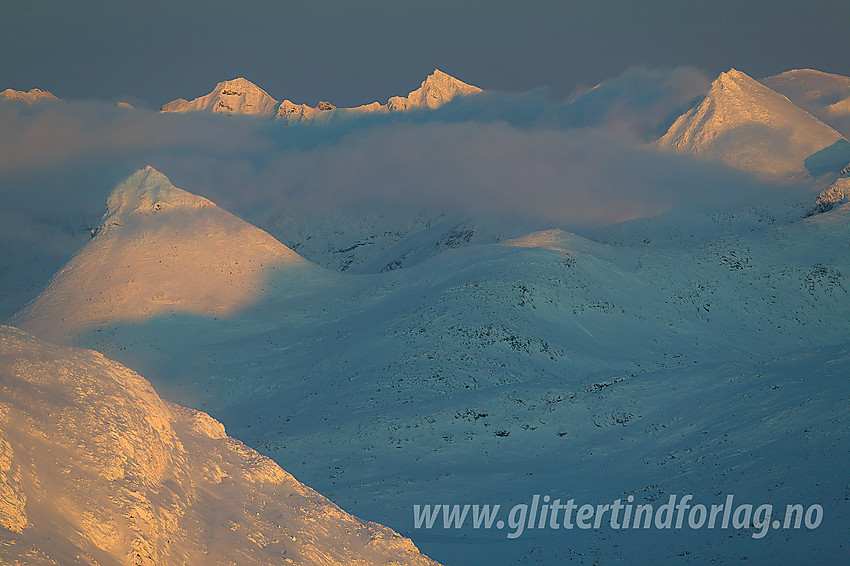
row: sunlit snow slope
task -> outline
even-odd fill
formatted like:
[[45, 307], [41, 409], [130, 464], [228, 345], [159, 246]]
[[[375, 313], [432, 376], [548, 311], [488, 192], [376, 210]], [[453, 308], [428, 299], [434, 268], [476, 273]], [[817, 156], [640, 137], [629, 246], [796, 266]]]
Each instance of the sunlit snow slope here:
[[162, 401], [143, 377], [96, 352], [49, 345], [11, 327], [0, 327], [0, 561], [7, 566], [94, 564], [135, 566], [291, 564], [312, 565], [436, 564], [419, 553], [411, 541], [382, 526], [354, 518], [261, 455], [225, 434], [224, 426], [205, 414]]
[[811, 69], [794, 69], [769, 77], [760, 80], [761, 83], [786, 96], [797, 105], [821, 119], [827, 121], [836, 115], [835, 111], [850, 100], [850, 77], [828, 73]]
[[805, 161], [813, 155], [844, 139], [840, 134], [780, 94], [759, 83], [744, 73], [731, 68], [714, 81], [703, 101], [678, 118], [659, 142], [660, 147], [680, 151], [692, 152], [707, 158], [720, 160], [740, 168], [775, 177], [805, 172]]
[[480, 88], [465, 83], [435, 68], [433, 73], [426, 78], [418, 89], [409, 93], [407, 97], [396, 96], [389, 99], [388, 106], [391, 111], [401, 111], [425, 108], [434, 109], [459, 96], [467, 96], [483, 92]]
[[28, 328], [47, 338], [63, 336], [105, 321], [123, 320], [130, 321], [176, 312], [214, 315], [232, 312], [254, 301], [266, 288], [273, 274], [282, 270], [296, 273], [318, 269], [268, 234], [221, 209], [209, 200], [174, 187], [166, 177], [151, 167], [137, 172], [118, 186], [109, 197], [102, 223], [89, 243], [81, 249], [53, 279], [45, 291], [23, 311], [21, 319], [26, 319]]

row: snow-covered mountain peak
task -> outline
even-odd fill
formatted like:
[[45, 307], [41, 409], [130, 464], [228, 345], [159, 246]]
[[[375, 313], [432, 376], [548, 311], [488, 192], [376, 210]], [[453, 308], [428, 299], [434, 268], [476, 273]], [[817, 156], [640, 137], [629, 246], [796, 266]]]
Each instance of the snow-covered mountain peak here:
[[421, 84], [420, 88], [409, 93], [407, 97], [393, 97], [388, 100], [388, 107], [390, 111], [402, 111], [423, 108], [436, 109], [457, 96], [467, 96], [480, 93], [482, 89], [463, 82], [436, 68]]
[[[261, 300], [272, 281], [273, 274], [283, 268], [295, 279], [314, 266], [264, 231], [238, 218], [206, 199], [175, 187], [167, 177], [150, 166], [132, 174], [111, 193], [103, 223], [89, 243], [80, 250], [53, 279], [37, 299], [16, 316], [16, 325], [54, 342], [63, 342], [69, 337], [97, 326], [119, 321], [137, 321], [153, 316], [182, 312], [206, 316], [232, 312]], [[49, 322], [49, 313], [56, 308], [63, 313], [59, 323]]]
[[265, 116], [274, 116], [279, 102], [258, 86], [245, 78], [240, 77], [233, 79], [219, 82], [209, 94], [190, 101], [179, 99], [165, 104], [162, 108], [162, 112], [178, 112], [206, 111], [231, 115], [238, 114]]
[[481, 90], [476, 87], [471, 86], [440, 70], [435, 68], [434, 72], [423, 81], [422, 86], [427, 86], [434, 88], [444, 89], [457, 87], [462, 88], [465, 86], [475, 90], [476, 92]]
[[729, 69], [729, 71], [720, 74], [717, 80], [723, 82], [755, 82], [754, 79], [745, 73], [733, 67]]
[[111, 221], [118, 222], [119, 218], [131, 215], [146, 215], [153, 214], [176, 208], [199, 208], [216, 205], [205, 198], [175, 187], [166, 176], [151, 166], [139, 170], [118, 185], [108, 197], [107, 206], [107, 212], [104, 218], [104, 223], [107, 227]]
[[761, 121], [766, 121], [771, 117], [767, 116], [780, 105], [785, 105], [785, 97], [769, 89], [745, 73], [732, 68], [728, 71], [720, 74], [710, 87], [706, 98], [716, 111], [722, 114], [722, 125], [727, 126], [733, 123], [746, 122], [753, 119]]
[[60, 100], [58, 97], [47, 91], [36, 88], [34, 88], [28, 91], [18, 91], [10, 88], [0, 92], [0, 100], [9, 101], [18, 101], [30, 104], [42, 102], [55, 102]]
[[840, 134], [792, 102], [786, 97], [772, 90], [741, 71], [731, 69], [714, 80], [702, 102], [678, 118], [658, 142], [660, 147], [699, 154], [709, 158], [722, 160], [737, 167], [772, 176], [780, 176], [804, 171], [804, 160], [843, 138]]

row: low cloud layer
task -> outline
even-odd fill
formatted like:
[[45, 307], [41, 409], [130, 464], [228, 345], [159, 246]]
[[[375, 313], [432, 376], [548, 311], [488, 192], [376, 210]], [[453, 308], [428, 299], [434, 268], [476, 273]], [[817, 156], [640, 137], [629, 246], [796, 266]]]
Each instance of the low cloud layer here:
[[594, 89], [570, 105], [552, 100], [544, 90], [521, 94], [490, 93], [449, 104], [433, 112], [373, 116], [325, 126], [290, 126], [271, 120], [200, 114], [177, 115], [117, 108], [114, 104], [87, 101], [44, 105], [0, 104], [0, 247], [0, 276], [12, 278], [25, 270], [29, 278], [0, 298], [0, 315], [9, 314], [33, 298], [76, 249], [84, 245], [103, 214], [109, 193], [119, 182], [147, 164], [161, 170], [177, 186], [206, 197], [249, 222], [268, 227], [287, 244], [287, 227], [277, 220], [296, 219], [299, 233], [307, 234], [318, 222], [320, 230], [335, 230], [335, 219], [372, 210], [399, 221], [421, 212], [471, 219], [496, 217], [519, 226], [566, 229], [586, 236], [644, 241], [647, 221], [666, 234], [678, 234], [697, 225], [707, 226], [706, 235], [721, 229], [714, 219], [730, 211], [812, 197], [800, 188], [766, 183], [747, 174], [689, 156], [658, 151], [648, 142], [708, 81], [693, 69], [658, 71], [635, 69]]
[[519, 95], [487, 94], [427, 113], [366, 118], [333, 125], [288, 127], [276, 121], [204, 115], [164, 115], [147, 111], [132, 111], [92, 102], [74, 102], [37, 107], [9, 104], [0, 106], [0, 178], [4, 208], [28, 216], [90, 215], [101, 210], [111, 187], [136, 169], [151, 163], [180, 186], [203, 195], [255, 222], [267, 210], [379, 207], [383, 210], [428, 208], [471, 214], [478, 212], [532, 216], [572, 229], [656, 215], [686, 204], [721, 204], [760, 195], [765, 185], [741, 173], [684, 156], [659, 153], [647, 145], [647, 136], [707, 83], [695, 70], [649, 71], [638, 68], [600, 86], [569, 106], [551, 102], [539, 93]]

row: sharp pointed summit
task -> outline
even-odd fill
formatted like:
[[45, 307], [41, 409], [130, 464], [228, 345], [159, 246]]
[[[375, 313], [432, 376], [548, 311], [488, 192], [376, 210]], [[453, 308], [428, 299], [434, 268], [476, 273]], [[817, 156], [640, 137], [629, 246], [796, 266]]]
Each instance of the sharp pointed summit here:
[[110, 195], [107, 202], [107, 212], [104, 218], [103, 229], [107, 230], [110, 225], [116, 226], [121, 221], [134, 215], [143, 216], [174, 209], [191, 209], [215, 206], [213, 202], [205, 198], [175, 187], [166, 176], [151, 166], [147, 166], [143, 169], [139, 170], [117, 186]]
[[409, 93], [407, 97], [398, 96], [390, 98], [387, 105], [390, 111], [404, 111], [422, 108], [435, 109], [456, 97], [473, 95], [482, 92], [480, 88], [463, 82], [436, 68], [433, 73], [426, 78], [418, 89]]
[[[264, 231], [230, 214], [207, 199], [175, 187], [167, 177], [151, 166], [138, 171], [117, 186], [109, 197], [102, 224], [89, 243], [74, 256], [35, 300], [16, 316], [16, 325], [54, 342], [64, 342], [71, 336], [96, 326], [117, 321], [136, 321], [152, 316], [179, 312], [209, 315], [231, 312], [260, 299], [274, 270], [312, 266], [309, 262]], [[51, 322], [47, 312], [61, 310], [61, 316]]]
[[279, 102], [262, 89], [247, 79], [242, 77], [218, 83], [210, 94], [191, 100], [177, 99], [162, 106], [161, 112], [181, 112], [205, 111], [230, 115], [241, 114], [241, 115], [274, 116]]
[[807, 158], [844, 138], [830, 127], [792, 103], [789, 99], [765, 86], [741, 71], [730, 69], [715, 80], [702, 101], [677, 119], [658, 143], [660, 147], [679, 151], [690, 152], [726, 162], [736, 167], [771, 176], [780, 176], [805, 172], [804, 163]]

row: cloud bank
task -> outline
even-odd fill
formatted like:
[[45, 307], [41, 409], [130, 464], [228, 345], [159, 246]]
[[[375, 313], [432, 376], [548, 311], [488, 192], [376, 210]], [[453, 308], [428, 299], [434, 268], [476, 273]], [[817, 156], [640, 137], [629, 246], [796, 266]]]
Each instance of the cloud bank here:
[[635, 69], [590, 91], [569, 105], [552, 102], [539, 92], [516, 95], [493, 93], [454, 103], [434, 112], [371, 117], [325, 126], [287, 126], [275, 121], [194, 114], [174, 115], [125, 110], [93, 102], [75, 102], [37, 107], [9, 104], [0, 106], [0, 178], [4, 207], [25, 216], [90, 215], [100, 211], [112, 186], [135, 169], [150, 164], [169, 175], [177, 185], [210, 198], [256, 222], [261, 211], [295, 207], [306, 210], [334, 207], [379, 207], [386, 210], [419, 208], [532, 216], [571, 229], [657, 215], [683, 205], [729, 203], [763, 193], [764, 185], [744, 174], [682, 156], [655, 152], [645, 142], [707, 82], [693, 69], [665, 71]]

